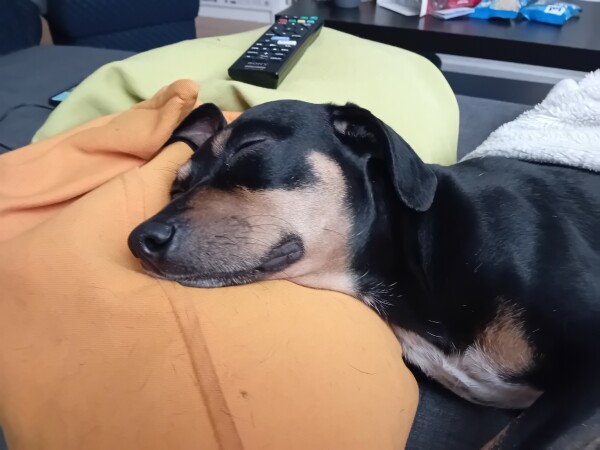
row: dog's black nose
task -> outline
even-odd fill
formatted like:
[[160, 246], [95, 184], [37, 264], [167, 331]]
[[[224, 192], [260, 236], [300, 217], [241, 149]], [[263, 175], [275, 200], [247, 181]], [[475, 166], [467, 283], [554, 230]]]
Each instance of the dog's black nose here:
[[132, 231], [128, 239], [128, 244], [131, 251], [136, 257], [147, 260], [153, 260], [161, 256], [167, 251], [175, 233], [175, 228], [173, 225], [154, 221], [150, 221], [142, 224]]

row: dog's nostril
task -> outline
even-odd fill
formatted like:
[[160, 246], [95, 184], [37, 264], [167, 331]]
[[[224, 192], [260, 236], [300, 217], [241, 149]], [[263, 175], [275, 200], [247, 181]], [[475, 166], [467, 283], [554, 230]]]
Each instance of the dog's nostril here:
[[166, 250], [174, 235], [175, 231], [175, 226], [158, 222], [148, 222], [141, 225], [133, 231], [129, 238], [129, 246], [134, 255], [141, 258], [158, 256]]
[[150, 252], [157, 252], [161, 250], [164, 246], [164, 245], [170, 241], [173, 234], [173, 229], [172, 227], [168, 230], [159, 230], [153, 234], [148, 234], [143, 237], [143, 243]]

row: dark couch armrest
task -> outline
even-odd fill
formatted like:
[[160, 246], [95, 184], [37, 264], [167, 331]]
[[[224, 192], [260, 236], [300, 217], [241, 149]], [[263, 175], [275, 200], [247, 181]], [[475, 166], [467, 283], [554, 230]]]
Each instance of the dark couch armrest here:
[[46, 17], [56, 44], [79, 45], [112, 48], [134, 51], [143, 51], [156, 47], [195, 37], [194, 20], [198, 13], [200, 0], [48, 0]]
[[0, 55], [40, 44], [42, 30], [40, 12], [37, 6], [28, 0], [0, 0]]

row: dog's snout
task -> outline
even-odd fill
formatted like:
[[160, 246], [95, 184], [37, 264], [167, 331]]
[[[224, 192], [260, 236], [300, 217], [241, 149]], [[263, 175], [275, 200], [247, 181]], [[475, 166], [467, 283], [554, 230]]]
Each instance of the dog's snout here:
[[132, 231], [129, 237], [128, 242], [129, 248], [136, 257], [146, 260], [153, 260], [164, 255], [168, 249], [173, 239], [175, 232], [175, 225], [152, 221], [149, 221], [142, 224]]

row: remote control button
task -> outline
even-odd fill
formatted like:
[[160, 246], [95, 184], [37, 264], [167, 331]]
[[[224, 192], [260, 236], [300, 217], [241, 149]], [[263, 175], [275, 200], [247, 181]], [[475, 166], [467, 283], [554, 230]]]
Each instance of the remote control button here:
[[274, 55], [275, 56], [283, 57], [286, 56], [285, 53], [279, 52], [275, 52]]
[[292, 47], [297, 45], [297, 41], [289, 40], [285, 41], [278, 41], [277, 44], [281, 46], [283, 46]]
[[269, 59], [273, 61], [282, 61], [282, 58], [278, 57], [270, 57]]
[[282, 19], [279, 19], [278, 23], [281, 24], [285, 24], [287, 23], [287, 19], [286, 19], [280, 18]]
[[291, 39], [287, 36], [274, 36], [270, 38], [272, 39], [270, 40], [275, 41], [287, 40]]
[[289, 19], [289, 23], [294, 24], [296, 23], [296, 19]]
[[272, 32], [268, 32], [264, 34], [266, 35], [264, 36], [273, 36], [276, 34]]
[[303, 24], [305, 23], [305, 19], [300, 19], [296, 22], [299, 24]]
[[310, 15], [309, 20], [312, 20], [317, 21], [318, 20], [318, 16], [311, 16]]
[[255, 43], [254, 45], [257, 47], [262, 47], [265, 45], [262, 43]]
[[256, 55], [259, 53], [256, 51], [247, 51], [246, 54], [251, 55]]
[[302, 36], [298, 34], [292, 34], [291, 37], [294, 38], [301, 38]]
[[311, 25], [315, 23], [313, 20], [309, 20], [305, 22], [307, 23], [305, 24], [307, 24]]
[[297, 31], [301, 33], [305, 32], [307, 29], [308, 28], [300, 27]]
[[307, 20], [308, 20], [308, 16], [301, 16], [300, 19]]
[[281, 52], [285, 52], [286, 54], [289, 53], [290, 50], [286, 48], [281, 48], [279, 49]]
[[252, 50], [256, 51], [260, 49], [259, 48], [258, 46], [253, 46], [249, 49]]

